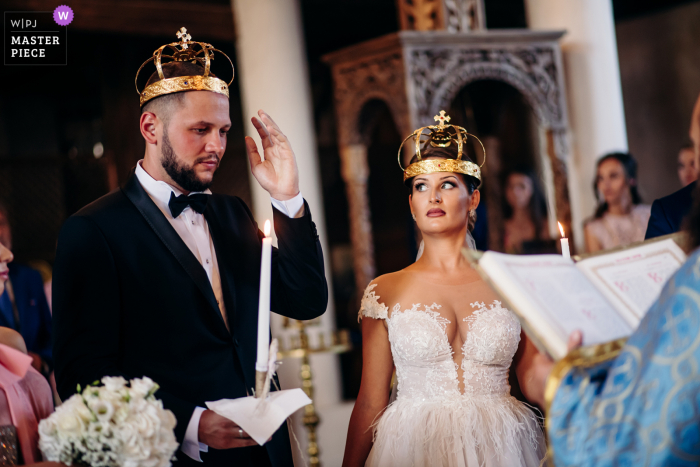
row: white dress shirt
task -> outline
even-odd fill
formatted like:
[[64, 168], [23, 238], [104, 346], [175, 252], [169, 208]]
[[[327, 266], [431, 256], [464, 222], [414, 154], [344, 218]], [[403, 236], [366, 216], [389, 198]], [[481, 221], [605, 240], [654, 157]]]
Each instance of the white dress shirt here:
[[[172, 216], [168, 204], [172, 192], [177, 196], [183, 194], [179, 189], [170, 185], [165, 182], [156, 180], [143, 169], [141, 160], [135, 168], [135, 174], [141, 185], [203, 267], [210, 282], [221, 313], [227, 328], [229, 327], [222, 292], [221, 281], [215, 249], [208, 227], [208, 223], [202, 214], [197, 213], [188, 205], [176, 219]], [[192, 459], [201, 462], [200, 451], [208, 452], [208, 446], [198, 441], [198, 428], [201, 415], [207, 409], [197, 406], [188, 424], [181, 450]], [[299, 194], [290, 200], [282, 201], [271, 198], [272, 205], [279, 211], [289, 217], [301, 217], [304, 213], [303, 195]], [[211, 190], [206, 189], [203, 194], [211, 194]]]

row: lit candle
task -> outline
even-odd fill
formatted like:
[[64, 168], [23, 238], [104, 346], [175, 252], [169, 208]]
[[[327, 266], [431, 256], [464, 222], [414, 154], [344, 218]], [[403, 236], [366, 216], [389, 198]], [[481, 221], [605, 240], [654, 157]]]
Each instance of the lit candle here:
[[562, 254], [565, 258], [570, 259], [570, 251], [568, 238], [566, 238], [562, 224], [558, 221], [558, 226], [562, 237], [560, 241], [561, 241], [561, 246]]
[[257, 348], [256, 371], [266, 372], [268, 369], [269, 349], [270, 309], [271, 263], [272, 240], [270, 236], [271, 225], [270, 220], [266, 220], [264, 227], [264, 231], [265, 237], [262, 242], [262, 253], [260, 279], [259, 299], [258, 322]]

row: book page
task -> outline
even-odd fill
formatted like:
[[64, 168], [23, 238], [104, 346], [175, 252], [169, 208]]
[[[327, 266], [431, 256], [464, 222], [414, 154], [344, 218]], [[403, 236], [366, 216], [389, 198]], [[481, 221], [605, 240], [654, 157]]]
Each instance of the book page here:
[[479, 265], [497, 287], [499, 293], [505, 295], [514, 312], [526, 321], [531, 329], [538, 334], [538, 338], [554, 358], [562, 358], [566, 353], [566, 343], [571, 332], [581, 330], [583, 334], [583, 346], [611, 341], [631, 334], [632, 328], [615, 310], [607, 300], [576, 267], [572, 261], [559, 255], [541, 255], [521, 256], [509, 255], [493, 252], [486, 252], [480, 260]]
[[635, 330], [648, 310], [659, 296], [664, 285], [686, 260], [686, 255], [672, 239], [649, 243], [616, 252], [588, 258], [577, 263], [577, 268], [582, 271]]

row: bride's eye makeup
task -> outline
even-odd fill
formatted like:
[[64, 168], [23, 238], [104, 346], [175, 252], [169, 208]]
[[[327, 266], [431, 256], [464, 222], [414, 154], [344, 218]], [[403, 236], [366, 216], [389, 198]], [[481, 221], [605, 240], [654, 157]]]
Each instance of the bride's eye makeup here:
[[441, 188], [442, 189], [449, 189], [456, 188], [456, 183], [455, 183], [451, 181], [446, 181], [442, 183]]
[[414, 190], [420, 192], [426, 191], [427, 189], [427, 187], [425, 183], [419, 182], [414, 185]]

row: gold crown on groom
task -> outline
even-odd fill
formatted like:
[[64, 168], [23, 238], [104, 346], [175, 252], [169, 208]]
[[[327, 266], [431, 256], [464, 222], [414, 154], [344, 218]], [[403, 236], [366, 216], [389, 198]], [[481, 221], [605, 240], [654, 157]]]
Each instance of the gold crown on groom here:
[[[416, 130], [402, 142], [398, 152], [399, 165], [404, 173], [404, 182], [409, 179], [421, 174], [427, 174], [437, 172], [449, 172], [465, 174], [475, 178], [481, 182], [481, 168], [485, 161], [485, 149], [482, 142], [475, 136], [469, 133], [460, 126], [448, 124], [451, 118], [442, 110], [434, 118], [437, 124], [423, 127]], [[421, 145], [428, 143], [433, 147], [447, 148], [453, 144], [457, 144], [457, 159], [433, 159], [423, 160], [421, 154]], [[484, 160], [480, 166], [467, 158], [464, 154], [464, 146], [470, 136], [477, 140], [481, 146], [484, 156]], [[403, 146], [410, 138], [414, 138], [416, 161], [404, 169], [401, 162]], [[429, 131], [425, 134], [425, 130]]]
[[[207, 43], [192, 41], [185, 27], [181, 27], [176, 35], [180, 41], [164, 45], [154, 51], [153, 56], [144, 62], [137, 72], [135, 80], [136, 90], [140, 97], [140, 106], [142, 107], [150, 100], [160, 96], [178, 92], [198, 90], [204, 90], [218, 93], [229, 97], [229, 87], [233, 80], [228, 83], [210, 74], [211, 61], [214, 60], [214, 52], [217, 52], [227, 58], [233, 71], [233, 65], [230, 59], [226, 54]], [[164, 59], [169, 59], [167, 63], [178, 62], [188, 62], [201, 65], [204, 69], [204, 73], [200, 75], [165, 78], [162, 67]], [[160, 79], [144, 88], [142, 92], [138, 90], [138, 78], [143, 67], [153, 60]]]

